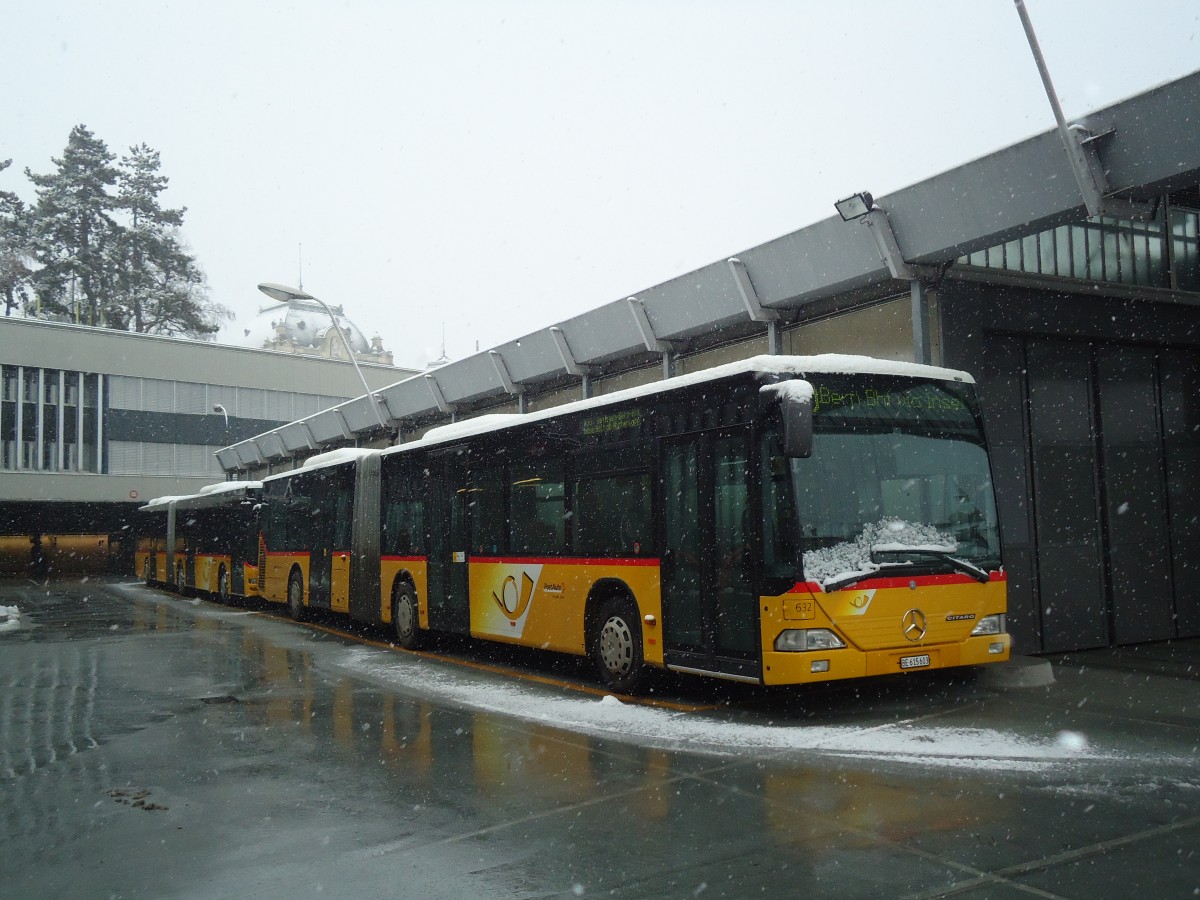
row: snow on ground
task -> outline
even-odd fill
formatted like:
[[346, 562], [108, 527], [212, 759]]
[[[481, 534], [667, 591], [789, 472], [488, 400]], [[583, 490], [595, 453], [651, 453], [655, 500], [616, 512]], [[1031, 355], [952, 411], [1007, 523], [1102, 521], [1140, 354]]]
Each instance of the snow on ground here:
[[18, 630], [22, 624], [18, 607], [12, 606], [0, 606], [0, 634]]
[[1034, 738], [997, 730], [936, 725], [923, 718], [872, 726], [791, 724], [765, 725], [731, 721], [700, 712], [683, 712], [621, 701], [615, 697], [554, 696], [516, 681], [481, 681], [475, 673], [464, 673], [413, 658], [394, 659], [367, 647], [350, 650], [343, 664], [352, 671], [440, 701], [602, 738], [724, 756], [746, 752], [812, 752], [862, 760], [884, 761], [950, 768], [1038, 772], [1058, 763], [1116, 759], [1116, 755], [1089, 747], [1086, 741], [1065, 741], [1055, 734]]
[[[1130, 762], [1134, 758], [1100, 746], [1081, 733], [1066, 731], [1024, 734], [1011, 730], [938, 724], [936, 714], [875, 724], [816, 725], [807, 723], [761, 724], [729, 719], [736, 711], [681, 711], [621, 700], [611, 695], [558, 694], [512, 677], [486, 676], [444, 661], [366, 647], [337, 648], [327, 645], [332, 655], [325, 660], [333, 666], [435, 702], [501, 715], [527, 722], [614, 741], [726, 757], [750, 753], [779, 755], [809, 753], [854, 761], [976, 771], [1043, 772], [1069, 764]], [[221, 610], [216, 615], [234, 617], [253, 616], [253, 612]]]

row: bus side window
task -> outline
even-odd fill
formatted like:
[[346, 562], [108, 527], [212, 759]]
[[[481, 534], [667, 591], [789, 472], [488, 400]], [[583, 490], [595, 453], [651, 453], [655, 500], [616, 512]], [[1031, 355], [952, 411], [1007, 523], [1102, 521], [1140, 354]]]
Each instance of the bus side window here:
[[422, 555], [425, 541], [424, 508], [422, 497], [422, 483], [408, 472], [401, 470], [389, 479], [385, 487], [382, 547], [384, 554], [404, 555]]
[[651, 554], [652, 518], [650, 499], [650, 476], [645, 473], [625, 473], [576, 480], [572, 486], [572, 504], [575, 552], [585, 555], [637, 556]]
[[566, 540], [565, 500], [563, 466], [562, 461], [542, 461], [544, 462], [513, 464], [510, 469], [509, 518], [511, 530], [511, 550], [515, 553], [560, 553], [565, 550]]
[[494, 555], [504, 552], [505, 542], [504, 468], [495, 468], [473, 471], [467, 494], [468, 513], [470, 528], [472, 552], [483, 556]]

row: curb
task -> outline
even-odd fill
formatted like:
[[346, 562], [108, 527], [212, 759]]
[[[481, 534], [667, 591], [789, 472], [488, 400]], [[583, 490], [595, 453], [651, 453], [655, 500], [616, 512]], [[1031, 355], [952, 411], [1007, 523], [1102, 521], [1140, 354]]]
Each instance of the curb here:
[[1013, 656], [1007, 663], [983, 666], [979, 674], [979, 684], [987, 689], [1000, 690], [1045, 687], [1052, 685], [1055, 680], [1051, 663], [1047, 660], [1021, 656]]

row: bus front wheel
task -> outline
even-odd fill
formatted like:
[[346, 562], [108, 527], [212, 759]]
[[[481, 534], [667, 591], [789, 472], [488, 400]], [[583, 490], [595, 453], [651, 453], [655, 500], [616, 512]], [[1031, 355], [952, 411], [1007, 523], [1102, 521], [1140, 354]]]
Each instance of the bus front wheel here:
[[640, 624], [633, 604], [625, 600], [611, 599], [602, 603], [597, 620], [597, 631], [592, 644], [593, 658], [602, 680], [607, 687], [622, 693], [633, 693], [642, 682], [645, 672]]
[[288, 614], [295, 621], [303, 621], [305, 613], [303, 584], [298, 571], [293, 571], [289, 578], [287, 598]]
[[419, 612], [417, 599], [413, 588], [405, 582], [399, 582], [393, 591], [392, 626], [396, 644], [405, 650], [417, 650], [423, 642], [424, 634], [419, 624]]

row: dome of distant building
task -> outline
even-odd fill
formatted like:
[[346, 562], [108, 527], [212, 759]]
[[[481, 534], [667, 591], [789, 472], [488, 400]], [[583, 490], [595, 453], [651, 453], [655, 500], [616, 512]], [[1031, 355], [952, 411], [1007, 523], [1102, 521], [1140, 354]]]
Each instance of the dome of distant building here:
[[340, 329], [358, 360], [392, 365], [392, 353], [383, 349], [382, 338], [376, 334], [369, 340], [360, 328], [346, 316], [341, 305], [330, 305], [333, 317], [316, 301], [302, 299], [291, 300], [261, 307], [258, 314], [241, 328], [241, 336], [236, 342], [249, 347], [340, 359], [346, 359], [345, 347], [334, 329]]

